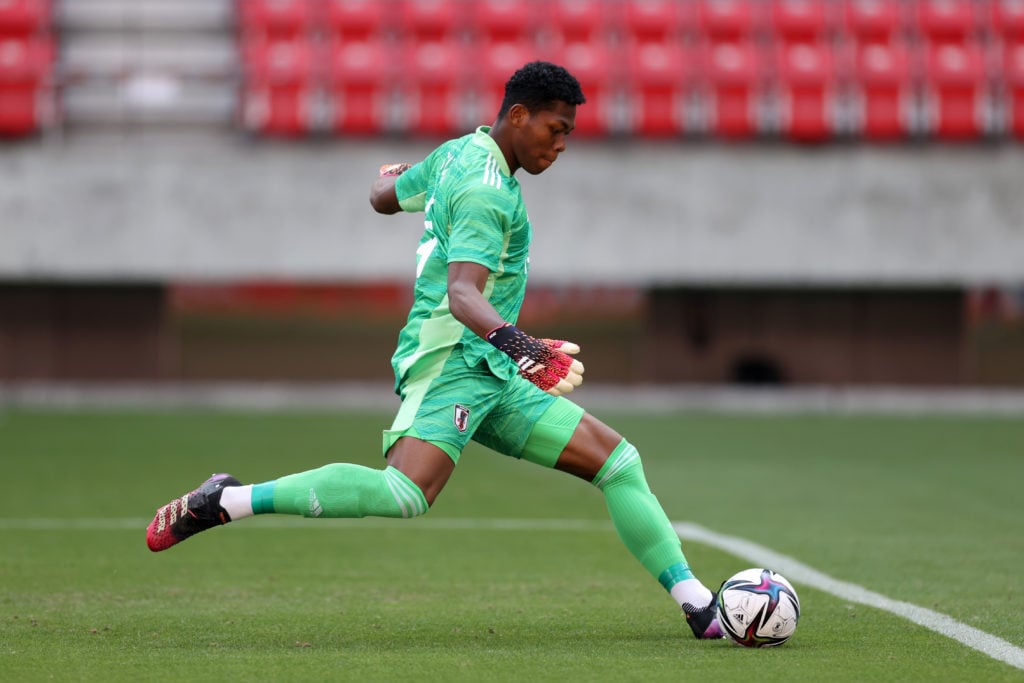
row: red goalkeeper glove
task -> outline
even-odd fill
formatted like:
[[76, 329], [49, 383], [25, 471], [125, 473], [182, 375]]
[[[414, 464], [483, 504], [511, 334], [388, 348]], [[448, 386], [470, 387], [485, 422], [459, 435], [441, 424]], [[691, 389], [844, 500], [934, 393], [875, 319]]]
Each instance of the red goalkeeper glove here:
[[380, 167], [379, 172], [379, 177], [392, 176], [399, 176], [413, 166], [411, 163], [403, 162], [401, 163], [395, 163], [385, 164]]
[[512, 358], [519, 368], [519, 374], [541, 389], [555, 396], [570, 392], [582, 383], [584, 367], [581, 362], [572, 358], [580, 350], [578, 345], [565, 341], [533, 338], [508, 322], [489, 332], [486, 337], [487, 341]]

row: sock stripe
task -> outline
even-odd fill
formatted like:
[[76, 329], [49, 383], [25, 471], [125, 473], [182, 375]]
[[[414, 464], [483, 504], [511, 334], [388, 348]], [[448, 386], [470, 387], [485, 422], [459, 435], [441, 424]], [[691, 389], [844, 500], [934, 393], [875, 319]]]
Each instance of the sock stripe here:
[[625, 441], [616, 450], [618, 454], [614, 452], [612, 456], [614, 460], [611, 467], [595, 485], [599, 490], [611, 478], [620, 471], [631, 464], [640, 457], [636, 448], [632, 445]]
[[404, 518], [425, 514], [427, 510], [427, 503], [420, 490], [401, 473], [393, 468], [389, 467], [384, 470], [385, 479], [391, 492], [400, 508]]
[[401, 511], [403, 518], [409, 518], [410, 514], [406, 504], [405, 498], [401, 495], [398, 489], [398, 485], [390, 474], [390, 472], [385, 471], [384, 478], [393, 496]]
[[422, 500], [422, 495], [415, 486], [402, 475], [396, 471], [391, 474], [391, 479], [397, 488], [403, 493], [406, 500], [412, 508], [410, 516], [414, 516], [425, 512], [424, 504]]

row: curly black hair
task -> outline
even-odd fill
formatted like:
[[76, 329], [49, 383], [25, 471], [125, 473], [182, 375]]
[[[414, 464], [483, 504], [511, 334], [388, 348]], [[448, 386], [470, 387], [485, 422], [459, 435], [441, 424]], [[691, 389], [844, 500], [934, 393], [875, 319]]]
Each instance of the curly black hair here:
[[526, 64], [512, 75], [505, 85], [505, 94], [497, 118], [503, 117], [514, 104], [522, 104], [531, 112], [549, 109], [558, 101], [573, 105], [583, 104], [586, 100], [579, 83], [565, 68], [548, 62], [535, 61]]

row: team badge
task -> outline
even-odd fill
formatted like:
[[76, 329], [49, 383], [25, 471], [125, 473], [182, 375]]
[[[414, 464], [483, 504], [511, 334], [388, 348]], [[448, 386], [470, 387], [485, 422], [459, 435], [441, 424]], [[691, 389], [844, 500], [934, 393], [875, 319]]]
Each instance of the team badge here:
[[470, 411], [467, 407], [461, 404], [455, 404], [454, 409], [454, 424], [460, 432], [466, 432], [468, 425]]

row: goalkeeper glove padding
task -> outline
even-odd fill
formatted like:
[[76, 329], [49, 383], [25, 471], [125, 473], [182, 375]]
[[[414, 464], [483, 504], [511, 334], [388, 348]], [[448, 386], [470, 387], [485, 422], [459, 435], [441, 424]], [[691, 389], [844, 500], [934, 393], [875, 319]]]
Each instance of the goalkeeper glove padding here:
[[407, 170], [412, 167], [412, 163], [403, 162], [401, 163], [395, 163], [385, 164], [380, 167], [379, 174], [380, 177], [391, 176], [399, 176]]
[[581, 385], [584, 367], [581, 362], [572, 358], [580, 350], [578, 345], [561, 340], [542, 339], [534, 338], [509, 323], [505, 323], [486, 334], [486, 339], [499, 350], [511, 357], [518, 367], [521, 376], [548, 393], [556, 396], [573, 391], [575, 387]]

